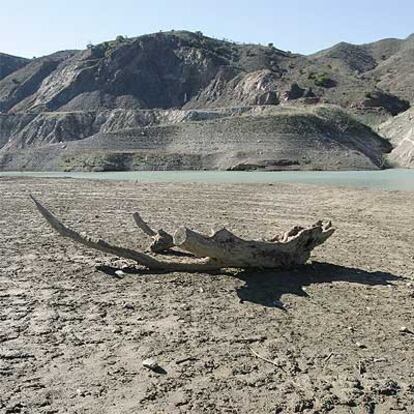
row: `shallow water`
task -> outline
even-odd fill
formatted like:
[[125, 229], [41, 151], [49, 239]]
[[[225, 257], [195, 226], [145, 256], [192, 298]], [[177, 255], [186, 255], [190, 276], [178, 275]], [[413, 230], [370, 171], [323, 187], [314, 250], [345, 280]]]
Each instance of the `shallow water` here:
[[0, 177], [9, 176], [21, 176], [61, 178], [63, 177], [83, 179], [89, 179], [124, 180], [142, 182], [191, 182], [214, 183], [272, 183], [281, 182], [326, 185], [354, 187], [363, 187], [371, 189], [414, 191], [414, 170], [402, 169], [394, 169], [379, 171], [294, 171], [272, 172], [240, 172], [218, 171], [138, 171], [116, 172], [0, 172]]

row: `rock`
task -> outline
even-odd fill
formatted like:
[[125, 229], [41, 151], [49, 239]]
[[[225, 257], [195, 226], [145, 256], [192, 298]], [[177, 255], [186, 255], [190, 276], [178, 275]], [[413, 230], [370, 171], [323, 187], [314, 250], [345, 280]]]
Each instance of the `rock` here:
[[414, 332], [409, 329], [406, 326], [402, 326], [399, 331], [401, 332], [399, 333], [408, 334], [413, 334]]
[[314, 401], [311, 399], [303, 398], [298, 395], [293, 398], [293, 399], [291, 403], [292, 412], [297, 413], [301, 413], [305, 411], [306, 410], [311, 410], [314, 406]]
[[379, 384], [375, 389], [379, 394], [388, 396], [395, 395], [400, 391], [400, 387], [398, 383], [392, 380], [388, 380], [383, 383]]
[[80, 389], [77, 389], [76, 392], [79, 397], [85, 397], [86, 393], [85, 395], [85, 392]]
[[290, 88], [282, 93], [282, 99], [285, 101], [295, 100], [304, 97], [305, 95], [306, 90], [302, 88], [295, 82], [290, 85]]
[[389, 139], [394, 147], [389, 157], [390, 162], [394, 165], [406, 168], [414, 168], [414, 131], [412, 117], [414, 117], [414, 108], [410, 108], [409, 110], [385, 122], [379, 126], [379, 131], [381, 135]]
[[142, 364], [144, 367], [154, 371], [159, 369], [160, 367], [158, 363], [155, 359], [151, 358], [150, 358], [143, 360]]
[[263, 94], [258, 96], [255, 103], [258, 105], [275, 105], [279, 104], [279, 99], [278, 101], [277, 93], [274, 91], [268, 91], [270, 92], [266, 92]]
[[355, 105], [360, 109], [375, 108], [382, 108], [394, 116], [398, 114], [407, 110], [410, 106], [409, 102], [389, 93], [379, 90], [374, 90], [374, 91], [366, 93], [366, 97]]

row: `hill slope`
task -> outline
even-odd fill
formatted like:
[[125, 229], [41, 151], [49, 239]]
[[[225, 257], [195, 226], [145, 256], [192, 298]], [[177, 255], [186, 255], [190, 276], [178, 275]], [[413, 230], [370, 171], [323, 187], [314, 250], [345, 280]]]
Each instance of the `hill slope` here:
[[[29, 65], [0, 82], [0, 110], [4, 112], [98, 110], [121, 108], [129, 109], [170, 108], [207, 108], [262, 104], [276, 105], [284, 101], [307, 97], [315, 97], [330, 103], [346, 106], [381, 107], [393, 114], [406, 110], [408, 105], [402, 98], [412, 101], [414, 96], [411, 78], [405, 78], [406, 74], [414, 73], [413, 38], [402, 40], [386, 40], [368, 45], [357, 46], [344, 43], [309, 57], [281, 51], [272, 46], [238, 44], [206, 37], [199, 33], [183, 32], [169, 32], [142, 36], [132, 39], [120, 38], [91, 47], [85, 51], [60, 53], [31, 61]], [[376, 94], [377, 99], [369, 99], [372, 94]]]
[[[347, 115], [331, 106], [323, 109], [316, 105], [321, 103], [339, 105], [369, 125], [375, 125], [407, 110], [414, 99], [413, 79], [414, 51], [414, 36], [406, 39], [388, 39], [365, 45], [340, 44], [311, 56], [304, 56], [279, 50], [271, 44], [267, 46], [236, 43], [207, 37], [198, 32], [173, 31], [126, 39], [122, 37], [79, 51], [66, 51], [20, 63], [0, 81], [0, 140], [1, 168], [57, 169], [62, 168], [108, 168], [98, 159], [84, 166], [79, 160], [79, 153], [102, 151], [106, 153], [152, 151], [148, 162], [110, 162], [113, 168], [251, 168], [278, 169], [282, 168], [321, 169], [380, 168], [383, 164], [383, 154], [392, 149], [368, 128], [361, 133], [363, 126]], [[73, 162], [61, 163], [59, 144], [67, 141], [65, 151], [74, 153]], [[360, 125], [350, 133], [344, 125]], [[269, 119], [263, 118], [267, 107]], [[287, 136], [295, 137], [288, 143]]]
[[[410, 35], [407, 39], [384, 39], [373, 43], [362, 45], [356, 45], [341, 43], [329, 49], [320, 52], [310, 57], [317, 63], [331, 67], [333, 71], [339, 71], [338, 79], [353, 78], [356, 84], [346, 86], [356, 93], [360, 90], [367, 90], [377, 88], [402, 99], [414, 103], [414, 36]], [[339, 81], [337, 86], [347, 95], [343, 82]]]
[[111, 111], [95, 113], [49, 113], [25, 115], [3, 116], [0, 120], [0, 132], [4, 145], [0, 152], [0, 168], [7, 170], [25, 169], [30, 170], [81, 170], [202, 169], [271, 170], [300, 169], [328, 169], [332, 170], [355, 169], [377, 169], [383, 166], [383, 154], [391, 150], [391, 145], [368, 128], [337, 108], [322, 106], [312, 110], [301, 108], [280, 109], [268, 107], [247, 108], [243, 110], [225, 111]]
[[29, 61], [28, 59], [13, 56], [1, 53], [0, 54], [0, 81], [11, 73], [17, 70], [26, 65]]
[[382, 136], [390, 139], [395, 148], [390, 155], [390, 160], [398, 166], [408, 168], [414, 168], [414, 110], [412, 107], [411, 109], [388, 121], [380, 125], [379, 130]]
[[0, 83], [0, 112], [22, 112], [31, 109], [30, 103], [41, 87], [44, 80], [55, 71], [62, 62], [73, 56], [75, 52], [60, 52], [44, 57], [32, 60], [22, 67], [14, 71], [4, 78]]

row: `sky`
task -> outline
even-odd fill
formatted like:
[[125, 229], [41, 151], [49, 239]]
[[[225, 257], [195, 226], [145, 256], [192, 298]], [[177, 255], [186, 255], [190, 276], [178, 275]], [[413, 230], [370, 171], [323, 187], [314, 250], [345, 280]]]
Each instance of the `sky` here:
[[205, 35], [242, 42], [267, 44], [271, 42], [278, 48], [304, 54], [309, 54], [331, 46], [341, 41], [360, 44], [388, 37], [405, 38], [414, 31], [414, 0], [275, 0], [192, 0], [148, 0], [144, 1], [122, 0], [20, 0], [4, 1], [0, 1], [0, 52], [29, 58], [37, 57], [66, 49], [84, 49], [88, 43], [97, 43], [114, 38], [118, 35], [137, 36], [143, 34], [174, 29], [181, 30], [202, 31]]

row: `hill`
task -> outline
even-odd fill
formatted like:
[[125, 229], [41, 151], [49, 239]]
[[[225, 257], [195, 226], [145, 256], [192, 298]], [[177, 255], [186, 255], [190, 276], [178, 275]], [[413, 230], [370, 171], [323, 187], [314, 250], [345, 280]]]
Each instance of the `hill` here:
[[388, 138], [395, 148], [390, 155], [390, 161], [398, 166], [408, 168], [414, 168], [414, 110], [413, 108], [380, 125], [379, 131], [384, 137]]
[[[362, 45], [356, 45], [341, 43], [310, 57], [320, 65], [325, 65], [338, 74], [337, 90], [333, 93], [342, 92], [345, 96], [349, 95], [346, 89], [352, 90], [356, 94], [360, 94], [365, 91], [377, 89], [398, 97], [411, 103], [414, 101], [414, 36], [410, 35], [407, 39], [384, 39], [373, 43]], [[355, 85], [346, 85], [345, 78], [352, 79]]]
[[264, 106], [234, 110], [212, 111], [116, 111], [80, 113], [51, 113], [15, 115], [12, 123], [9, 116], [0, 117], [0, 133], [5, 138], [7, 132], [13, 139], [3, 140], [3, 149], [0, 153], [0, 169], [91, 171], [113, 170], [172, 169], [282, 170], [315, 169], [321, 170], [368, 169], [382, 168], [384, 164], [383, 154], [392, 149], [388, 142], [338, 108], [326, 106], [318, 106], [312, 109], [294, 107], [282, 109]]
[[1, 53], [0, 54], [0, 81], [11, 73], [14, 72], [19, 69], [26, 65], [29, 61], [28, 59], [13, 56]]
[[380, 107], [394, 115], [408, 108], [408, 102], [413, 100], [412, 83], [409, 78], [405, 80], [413, 65], [413, 38], [402, 40], [386, 40], [368, 45], [358, 46], [342, 43], [330, 49], [309, 57], [282, 51], [270, 44], [266, 46], [243, 44], [209, 38], [200, 33], [182, 32], [178, 31], [152, 34], [130, 39], [119, 37], [115, 40], [90, 47], [83, 51], [62, 52], [31, 61], [29, 65], [0, 81], [0, 108], [2, 112], [98, 110], [121, 108], [127, 109], [210, 108], [263, 104], [276, 105], [283, 101], [304, 98], [315, 98], [328, 103], [367, 108]]
[[[100, 148], [100, 140], [109, 141], [102, 134], [111, 133], [111, 151], [122, 151], [127, 139], [129, 150], [140, 151], [156, 142], [163, 142], [163, 136], [155, 135], [178, 127], [169, 119], [171, 111], [180, 111], [182, 117], [197, 117], [197, 127], [187, 122], [181, 122], [179, 136], [189, 141], [174, 152], [191, 151], [191, 145], [205, 136], [218, 147], [211, 152], [224, 154], [220, 161], [210, 161], [183, 163], [189, 168], [266, 168], [273, 163], [278, 170], [286, 141], [278, 138], [269, 148], [264, 145], [265, 136], [280, 137], [284, 133], [277, 123], [264, 121], [262, 108], [273, 108], [271, 119], [283, 120], [283, 124], [295, 131], [298, 114], [306, 120], [300, 131], [301, 139], [294, 139], [295, 150], [301, 155], [310, 144], [316, 152], [320, 141], [312, 141], [316, 129], [318, 137], [329, 137], [333, 130], [338, 137], [342, 121], [358, 124], [354, 117], [366, 125], [374, 126], [407, 110], [414, 99], [413, 79], [414, 51], [414, 36], [404, 39], [387, 39], [364, 45], [342, 43], [313, 55], [307, 56], [286, 52], [269, 45], [238, 44], [234, 42], [210, 38], [199, 32], [173, 31], [146, 35], [129, 39], [122, 37], [77, 51], [65, 51], [23, 62], [0, 81], [0, 154], [3, 168], [30, 166], [35, 169], [63, 168], [59, 161], [46, 162], [35, 148], [29, 157], [30, 149], [42, 146], [43, 153], [58, 154], [50, 145], [69, 140], [78, 142], [68, 145], [68, 149], [82, 148], [94, 151]], [[342, 159], [319, 157], [307, 164], [300, 162], [294, 168], [340, 169], [347, 168], [377, 168], [382, 165], [383, 154], [390, 150], [389, 146], [375, 145], [375, 156], [356, 162], [353, 157]], [[349, 115], [342, 113], [338, 123], [338, 108], [331, 106], [333, 115], [320, 124], [320, 104], [341, 106]], [[148, 165], [129, 163], [132, 168], [152, 168], [159, 163], [151, 160]], [[230, 144], [234, 126], [242, 138], [237, 144]], [[220, 123], [229, 124], [227, 142], [219, 127]], [[23, 161], [3, 162], [17, 159], [15, 151], [24, 151]], [[153, 131], [144, 139], [140, 136], [143, 127]], [[253, 148], [258, 153], [269, 153], [268, 157], [256, 157], [252, 155]], [[247, 156], [233, 158], [236, 147]], [[170, 152], [161, 145], [156, 151]], [[149, 123], [144, 126], [139, 123], [144, 119]], [[352, 149], [358, 152], [362, 149], [357, 145]], [[373, 155], [370, 140], [368, 152]], [[330, 151], [322, 144], [322, 151]], [[39, 159], [38, 167], [32, 159]], [[286, 110], [295, 113], [288, 116]], [[227, 119], [221, 121], [210, 117]]]
[[70, 52], [60, 52], [44, 57], [32, 60], [17, 70], [13, 71], [0, 82], [0, 112], [23, 112], [32, 109], [27, 103], [36, 95], [41, 87], [43, 82], [49, 76], [58, 68], [59, 64], [63, 62], [76, 53]]

